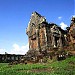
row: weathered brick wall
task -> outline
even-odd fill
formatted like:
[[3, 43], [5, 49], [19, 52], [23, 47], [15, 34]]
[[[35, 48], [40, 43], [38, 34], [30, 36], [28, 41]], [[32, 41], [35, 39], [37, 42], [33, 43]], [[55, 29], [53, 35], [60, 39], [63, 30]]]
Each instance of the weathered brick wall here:
[[75, 43], [75, 23], [74, 23], [70, 26], [70, 30], [69, 31], [71, 43]]
[[69, 30], [68, 34], [69, 38], [68, 37], [69, 41], [68, 40], [69, 44], [69, 48], [68, 46], [70, 52], [73, 53], [75, 53], [75, 52], [72, 51], [75, 51], [75, 17], [72, 17], [72, 18]]
[[45, 40], [39, 40], [42, 39], [43, 33], [42, 34], [43, 30], [44, 29], [39, 29], [39, 24], [47, 20], [42, 16], [36, 12], [33, 12], [30, 19], [27, 30], [26, 29], [27, 33], [27, 34], [29, 38], [29, 50], [35, 50], [39, 48], [41, 44], [42, 46], [44, 41]]
[[44, 46], [46, 44], [45, 39], [44, 27], [40, 29], [39, 31], [39, 35], [40, 43], [39, 41], [40, 45], [40, 46]]

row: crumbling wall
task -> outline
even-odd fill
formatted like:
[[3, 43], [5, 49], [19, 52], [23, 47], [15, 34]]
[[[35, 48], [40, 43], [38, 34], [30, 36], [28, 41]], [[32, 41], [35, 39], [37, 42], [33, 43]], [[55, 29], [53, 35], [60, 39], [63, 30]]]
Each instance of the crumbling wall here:
[[75, 52], [75, 17], [72, 17], [72, 18], [69, 30], [69, 41], [70, 39], [69, 44], [70, 50], [74, 50]]
[[[67, 31], [62, 29], [57, 25], [53, 23], [48, 23], [45, 18], [36, 12], [33, 12], [30, 19], [27, 30], [27, 34], [29, 39], [29, 52], [31, 50], [35, 50], [35, 52], [38, 51], [38, 53], [42, 55], [51, 56], [51, 53], [54, 53], [52, 55], [56, 56], [54, 55], [59, 54], [60, 54], [61, 51], [61, 55], [64, 51], [65, 50], [69, 51], [68, 50], [68, 49], [72, 49], [72, 47], [74, 51], [75, 47], [75, 20], [73, 21], [72, 19], [72, 22], [70, 26], [70, 29]], [[33, 52], [34, 54], [34, 51]]]

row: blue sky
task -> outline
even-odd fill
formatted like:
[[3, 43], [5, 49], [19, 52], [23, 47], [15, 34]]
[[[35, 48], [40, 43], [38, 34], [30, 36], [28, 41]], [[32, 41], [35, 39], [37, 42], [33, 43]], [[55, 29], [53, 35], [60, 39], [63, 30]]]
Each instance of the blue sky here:
[[70, 26], [70, 22], [72, 15], [75, 15], [75, 0], [0, 0], [0, 53], [4, 53], [5, 51], [9, 53], [24, 54], [27, 52], [28, 48], [28, 38], [26, 34], [26, 30], [28, 23], [30, 19], [31, 13], [35, 11], [36, 11], [41, 14], [41, 15], [46, 17], [46, 18], [49, 23], [52, 22], [56, 23], [57, 24], [63, 28], [64, 30], [66, 26]]

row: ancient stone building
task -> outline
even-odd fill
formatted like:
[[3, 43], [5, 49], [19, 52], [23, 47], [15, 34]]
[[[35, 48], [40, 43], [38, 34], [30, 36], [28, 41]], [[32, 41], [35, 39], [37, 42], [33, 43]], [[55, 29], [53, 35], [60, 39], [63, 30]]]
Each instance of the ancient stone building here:
[[72, 18], [69, 31], [71, 43], [74, 44], [75, 44], [75, 17], [72, 17]]
[[[53, 56], [57, 55], [58, 56], [59, 54], [59, 57], [63, 55], [60, 54], [65, 54], [66, 51], [66, 56], [70, 51], [70, 53], [75, 54], [75, 17], [72, 17], [71, 23], [69, 28], [68, 26], [66, 30], [61, 29], [61, 27], [60, 27], [54, 23], [48, 23], [45, 18], [46, 17], [42, 16], [36, 12], [33, 12], [30, 19], [26, 32], [28, 36], [29, 42], [29, 52], [28, 50], [27, 54], [33, 57], [39, 56], [41, 57], [46, 56], [50, 55], [48, 56]], [[55, 55], [52, 55], [53, 54]]]
[[67, 39], [68, 37], [69, 47], [69, 51], [74, 51], [75, 53], [75, 17], [72, 17], [71, 23], [69, 28], [68, 26], [68, 34], [66, 35], [68, 35]]
[[29, 40], [29, 52], [31, 50], [35, 50], [39, 52], [43, 52], [44, 51], [49, 52], [55, 49], [56, 50], [61, 50], [65, 45], [66, 47], [66, 42], [67, 44], [66, 39], [66, 31], [65, 31], [62, 29], [57, 25], [53, 23], [48, 23], [45, 18], [45, 17], [42, 16], [36, 12], [33, 12], [30, 19], [26, 32], [28, 36]]
[[12, 54], [8, 54], [4, 53], [6, 54], [0, 54], [0, 63], [4, 62], [7, 63], [16, 61], [20, 61], [24, 56], [25, 55], [20, 55]]

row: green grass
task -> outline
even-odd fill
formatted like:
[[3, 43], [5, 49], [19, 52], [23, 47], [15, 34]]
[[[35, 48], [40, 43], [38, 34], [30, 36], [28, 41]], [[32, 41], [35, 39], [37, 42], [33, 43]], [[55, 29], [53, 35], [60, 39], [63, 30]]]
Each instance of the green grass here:
[[67, 58], [66, 60], [60, 61], [56, 61], [52, 62], [48, 63], [50, 62], [43, 64], [38, 64], [40, 63], [34, 64], [26, 64], [28, 65], [22, 64], [13, 65], [11, 66], [7, 64], [9, 63], [0, 63], [0, 75], [75, 75], [75, 57], [70, 57], [72, 58]]

